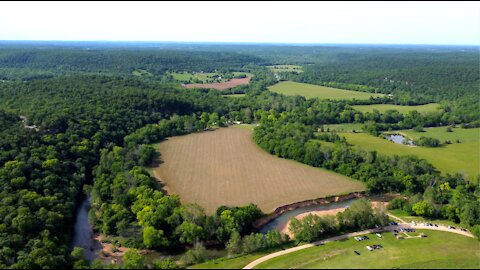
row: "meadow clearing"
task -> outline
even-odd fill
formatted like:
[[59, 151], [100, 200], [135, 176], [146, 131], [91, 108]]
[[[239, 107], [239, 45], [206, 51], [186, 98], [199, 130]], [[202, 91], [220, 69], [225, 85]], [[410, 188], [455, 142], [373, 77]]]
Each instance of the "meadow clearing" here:
[[236, 86], [249, 84], [251, 77], [247, 77], [245, 78], [235, 78], [224, 82], [210, 83], [189, 84], [185, 84], [184, 87], [187, 88], [212, 88], [218, 90], [223, 90], [235, 87]]
[[[366, 150], [373, 151], [388, 155], [415, 155], [421, 158], [425, 159], [443, 173], [460, 173], [464, 174], [470, 179], [475, 180], [476, 175], [480, 174], [480, 128], [468, 129], [455, 128], [452, 132], [447, 132], [445, 127], [437, 127], [435, 128], [426, 128], [424, 132], [416, 132], [412, 130], [407, 130], [395, 131], [394, 133], [404, 134], [411, 138], [416, 139], [422, 136], [431, 137], [439, 139], [442, 143], [446, 140], [450, 140], [452, 144], [443, 145], [439, 147], [432, 148], [428, 147], [413, 147], [394, 143], [382, 138], [363, 133], [339, 133], [339, 135], [344, 136], [349, 143]], [[457, 139], [461, 141], [457, 144]]]
[[146, 70], [141, 69], [137, 69], [137, 70], [132, 71], [132, 75], [141, 77], [144, 76], [152, 76], [152, 74]]
[[303, 71], [303, 70], [302, 66], [294, 65], [274, 65], [270, 66], [267, 66], [268, 69], [273, 72], [291, 72], [302, 73]]
[[266, 152], [256, 145], [252, 138], [252, 130], [248, 128], [240, 128], [236, 126], [170, 138], [159, 144], [157, 149], [161, 154], [162, 163], [154, 170], [154, 175], [165, 185], [166, 192], [179, 194], [183, 202], [196, 202], [205, 208], [207, 213], [211, 214], [221, 205], [239, 206], [251, 203], [257, 204], [265, 213], [271, 212], [277, 207], [304, 200], [318, 198], [364, 190], [364, 184], [360, 182], [324, 169], [316, 168], [293, 161], [279, 158]]
[[[369, 234], [369, 240], [358, 242], [352, 238], [328, 243], [322, 245], [309, 248], [274, 258], [260, 264], [256, 268], [260, 269], [319, 268], [335, 268], [340, 269], [363, 268], [429, 268], [433, 269], [444, 268], [473, 268], [478, 269], [480, 265], [480, 252], [478, 240], [449, 232], [426, 230], [417, 230], [417, 233], [408, 233], [413, 236], [423, 233], [428, 236], [424, 238], [408, 238], [401, 240], [396, 239], [392, 233], [382, 233], [382, 238], [378, 238], [375, 234]], [[366, 245], [380, 244], [383, 248], [372, 251], [367, 250]], [[360, 255], [355, 255], [354, 250], [359, 251]]]
[[414, 106], [407, 106], [387, 104], [360, 105], [351, 106], [355, 109], [363, 113], [369, 112], [373, 112], [375, 109], [382, 113], [386, 112], [388, 110], [396, 110], [401, 113], [404, 114], [409, 112], [410, 111], [417, 111], [421, 113], [426, 112], [434, 112], [438, 110], [439, 110], [439, 108], [440, 104], [436, 103], [429, 103], [429, 104]]
[[309, 98], [331, 99], [334, 100], [350, 100], [354, 99], [361, 100], [366, 100], [372, 97], [378, 97], [385, 96], [382, 94], [378, 94], [355, 91], [347, 90], [316, 85], [303, 83], [299, 83], [290, 81], [286, 81], [284, 82], [280, 82], [274, 85], [269, 87], [269, 90], [278, 93], [291, 96], [296, 95], [300, 95]]
[[222, 95], [225, 97], [234, 98], [238, 98], [243, 97], [246, 95], [244, 94], [231, 94], [227, 95]]

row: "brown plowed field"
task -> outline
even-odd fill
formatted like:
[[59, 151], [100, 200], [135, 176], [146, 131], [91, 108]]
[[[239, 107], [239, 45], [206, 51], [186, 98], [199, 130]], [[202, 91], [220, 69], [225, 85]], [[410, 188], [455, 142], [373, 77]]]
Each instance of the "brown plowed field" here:
[[185, 84], [184, 87], [189, 88], [212, 88], [218, 90], [223, 90], [227, 89], [232, 88], [239, 85], [245, 85], [249, 83], [251, 78], [252, 77], [247, 77], [245, 78], [240, 78], [232, 79], [226, 82], [213, 83], [205, 84]]
[[166, 190], [170, 193], [179, 194], [183, 202], [196, 202], [206, 209], [207, 213], [213, 213], [219, 205], [240, 206], [255, 202], [265, 213], [271, 212], [277, 207], [295, 202], [338, 194], [364, 190], [364, 184], [335, 173], [273, 156], [258, 147], [252, 139], [252, 130], [235, 127], [230, 127], [211, 131], [170, 138], [159, 145], [162, 163], [155, 170], [155, 176], [166, 186]]

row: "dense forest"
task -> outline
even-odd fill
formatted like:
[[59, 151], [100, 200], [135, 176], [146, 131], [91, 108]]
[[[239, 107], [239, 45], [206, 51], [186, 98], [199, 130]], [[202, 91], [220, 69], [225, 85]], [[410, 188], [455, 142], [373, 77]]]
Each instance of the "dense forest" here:
[[[254, 141], [269, 153], [317, 167], [322, 167], [365, 182], [370, 193], [398, 192], [410, 199], [397, 199], [390, 207], [429, 217], [445, 218], [463, 224], [480, 235], [479, 186], [458, 175], [443, 176], [428, 162], [413, 156], [388, 156], [354, 149], [341, 137], [333, 133], [318, 132], [325, 124], [362, 123], [366, 132], [377, 135], [382, 131], [458, 124], [467, 127], [480, 126], [480, 115], [478, 95], [479, 71], [477, 52], [469, 48], [426, 48], [314, 46], [310, 47], [282, 46], [158, 45], [146, 44], [135, 49], [125, 44], [116, 46], [92, 44], [0, 44], [0, 263], [0, 268], [60, 268], [85, 265], [77, 251], [70, 248], [73, 215], [84, 190], [92, 195], [91, 220], [99, 232], [118, 237], [124, 246], [143, 249], [192, 248], [187, 264], [200, 261], [193, 252], [201, 250], [197, 243], [210, 241], [224, 246], [233, 253], [246, 253], [284, 244], [288, 240], [284, 235], [271, 232], [264, 237], [256, 232], [251, 223], [264, 214], [254, 205], [218, 208], [214, 215], [208, 216], [199, 205], [181, 204], [178, 196], [165, 194], [144, 167], [156, 157], [155, 149], [148, 145], [162, 141], [167, 137], [202, 131], [211, 126], [225, 126], [232, 121], [261, 124], [254, 129]], [[394, 99], [383, 98], [360, 101], [335, 101], [285, 96], [268, 91], [267, 87], [277, 82], [267, 64], [303, 64], [304, 73], [285, 75], [288, 80], [333, 86], [360, 91], [375, 91], [394, 94]], [[165, 71], [210, 71], [214, 70], [243, 71], [255, 74], [250, 84], [222, 92], [211, 90], [187, 90], [161, 79]], [[365, 113], [354, 110], [351, 105], [384, 103], [421, 104], [433, 101], [441, 103], [441, 111], [424, 114], [413, 112], [402, 114], [396, 111]], [[341, 218], [343, 223], [324, 228], [328, 233], [355, 228], [356, 213], [352, 212]], [[295, 228], [308, 241], [319, 238], [299, 222]], [[148, 78], [131, 75], [138, 68], [154, 74]], [[227, 98], [221, 94], [246, 93], [243, 98]], [[428, 137], [418, 143], [436, 144]], [[318, 224], [326, 224], [324, 220], [317, 220]]]

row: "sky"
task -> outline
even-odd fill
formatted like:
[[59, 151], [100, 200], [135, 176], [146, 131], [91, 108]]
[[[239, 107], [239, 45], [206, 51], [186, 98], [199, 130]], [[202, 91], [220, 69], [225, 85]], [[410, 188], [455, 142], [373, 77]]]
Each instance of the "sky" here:
[[244, 42], [267, 43], [405, 44], [480, 45], [480, 2], [297, 2], [128, 2], [2, 2], [0, 4], [0, 40], [57, 40], [80, 41], [169, 41], [192, 42]]

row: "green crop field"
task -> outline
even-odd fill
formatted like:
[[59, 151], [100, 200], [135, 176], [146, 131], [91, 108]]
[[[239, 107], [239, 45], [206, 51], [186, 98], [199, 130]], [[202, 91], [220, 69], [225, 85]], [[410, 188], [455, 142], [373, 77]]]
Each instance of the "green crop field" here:
[[316, 98], [338, 100], [350, 100], [354, 99], [361, 100], [369, 99], [371, 97], [379, 97], [384, 95], [382, 94], [377, 94], [355, 91], [346, 90], [322, 86], [303, 83], [299, 83], [290, 81], [281, 82], [269, 87], [269, 90], [275, 92], [282, 94], [291, 96], [295, 95], [299, 95], [303, 96], [307, 98]]
[[295, 65], [274, 65], [272, 66], [267, 66], [268, 70], [269, 69], [273, 72], [293, 72], [301, 73], [303, 72], [303, 68], [301, 66]]
[[[373, 151], [388, 155], [415, 155], [421, 158], [425, 159], [443, 173], [454, 173], [458, 172], [464, 174], [470, 179], [474, 179], [476, 175], [480, 174], [480, 140], [474, 139], [476, 134], [478, 135], [479, 129], [465, 129], [467, 130], [456, 129], [450, 134], [442, 134], [441, 130], [446, 128], [435, 128], [439, 130], [428, 131], [421, 133], [421, 136], [429, 136], [434, 137], [434, 134], [438, 133], [437, 138], [451, 138], [452, 144], [434, 148], [422, 147], [413, 147], [394, 143], [382, 138], [363, 133], [339, 133], [339, 135], [346, 137], [347, 141], [352, 144], [366, 150]], [[456, 143], [456, 139], [452, 139], [455, 133], [460, 139], [461, 143]], [[401, 131], [405, 133], [414, 133], [410, 131]], [[420, 134], [414, 134], [413, 139]]]
[[[384, 233], [381, 239], [373, 234], [369, 235], [371, 239], [358, 242], [352, 238], [341, 241], [337, 241], [295, 252], [271, 259], [255, 267], [261, 269], [318, 268], [334, 268], [341, 269], [364, 268], [466, 268], [478, 269], [480, 265], [480, 252], [478, 240], [448, 232], [443, 232], [427, 230], [420, 230], [416, 233], [424, 232], [427, 238], [408, 238], [401, 240], [397, 240], [392, 233]], [[368, 251], [365, 246], [375, 244], [383, 245], [381, 249]], [[356, 249], [361, 255], [354, 254]]]
[[386, 104], [363, 105], [361, 105], [351, 106], [356, 110], [357, 110], [363, 113], [369, 112], [373, 112], [374, 109], [378, 110], [380, 113], [384, 113], [388, 110], [396, 110], [400, 112], [401, 113], [406, 113], [410, 111], [415, 111], [415, 110], [422, 113], [425, 112], [433, 112], [438, 110], [440, 105], [441, 104], [435, 103], [432, 103], [423, 105], [415, 106], [406, 106]]

